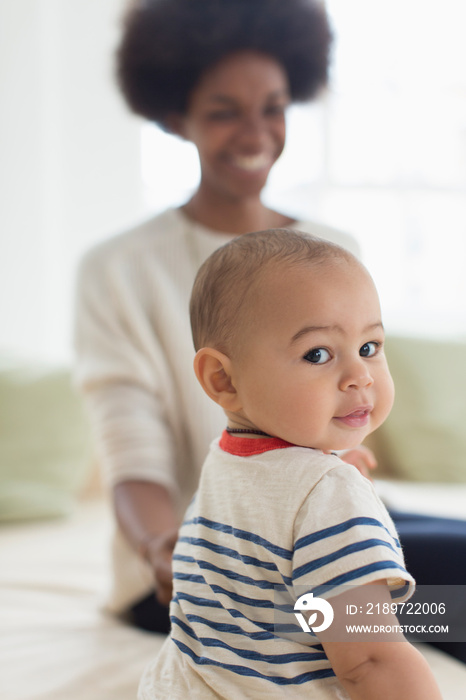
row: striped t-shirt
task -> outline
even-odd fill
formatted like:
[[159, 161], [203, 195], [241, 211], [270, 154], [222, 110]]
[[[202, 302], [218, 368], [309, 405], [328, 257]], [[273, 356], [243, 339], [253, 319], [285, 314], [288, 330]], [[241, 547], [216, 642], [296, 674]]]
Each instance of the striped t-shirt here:
[[272, 438], [252, 439], [225, 434], [213, 443], [205, 463], [198, 490], [186, 514], [173, 557], [174, 595], [170, 609], [172, 630], [157, 659], [146, 670], [139, 688], [139, 700], [191, 698], [281, 698], [294, 697], [347, 698], [315, 636], [308, 634], [282, 634], [288, 622], [301, 632], [291, 606], [306, 591], [329, 599], [349, 585], [356, 586], [387, 578], [395, 601], [408, 598], [415, 584], [406, 570], [394, 525], [369, 480], [337, 457]]

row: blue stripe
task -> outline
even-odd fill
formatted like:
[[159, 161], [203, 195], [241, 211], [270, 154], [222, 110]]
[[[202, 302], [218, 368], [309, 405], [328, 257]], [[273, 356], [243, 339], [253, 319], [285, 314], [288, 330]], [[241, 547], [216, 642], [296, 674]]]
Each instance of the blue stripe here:
[[220, 623], [200, 616], [187, 613], [186, 617], [190, 623], [204, 625], [212, 629], [221, 634], [226, 633], [230, 634], [245, 635], [249, 639], [256, 641], [268, 641], [276, 639], [276, 635], [266, 631], [256, 632], [245, 632], [240, 626], [224, 623]]
[[[223, 595], [237, 603], [253, 607], [255, 608], [280, 610], [285, 612], [289, 612], [289, 603], [282, 605], [280, 605], [268, 599], [262, 599], [252, 598], [238, 594], [233, 591], [228, 590], [216, 584], [209, 585], [209, 589], [214, 593], [218, 595]], [[210, 599], [200, 598], [196, 596], [192, 596], [186, 593], [178, 592], [176, 598], [188, 600], [190, 599], [196, 604], [209, 606], [207, 601]], [[220, 605], [214, 605], [214, 601], [210, 601], [213, 603], [210, 607], [225, 607]], [[203, 601], [198, 603], [197, 601]]]
[[[247, 632], [239, 626], [225, 623], [220, 623], [197, 615], [186, 613], [186, 618], [190, 623], [203, 625], [212, 629], [221, 634], [233, 634], [246, 636], [249, 640], [260, 641], [268, 641], [275, 640], [285, 634], [296, 633], [297, 627], [296, 623], [288, 625], [277, 623], [268, 626], [278, 632], [274, 633], [265, 631], [257, 632]], [[317, 652], [323, 652], [323, 646], [319, 643], [307, 645]], [[258, 627], [258, 623], [250, 620], [244, 616], [242, 617]], [[293, 615], [294, 611], [293, 604], [290, 604], [290, 614]]]
[[220, 602], [211, 599], [203, 598], [178, 591], [174, 598], [175, 603], [181, 600], [185, 600], [199, 606], [206, 607], [210, 607], [220, 609], [224, 609]]
[[401, 546], [398, 539], [394, 537], [386, 527], [379, 521], [373, 518], [365, 517], [356, 517], [333, 526], [315, 532], [298, 539], [294, 546], [295, 551], [321, 540], [339, 534], [359, 525], [380, 527], [388, 534], [395, 544], [396, 548], [401, 548]]
[[[275, 627], [274, 623], [270, 623], [254, 620], [244, 614], [235, 608], [226, 608], [219, 602], [215, 600], [197, 597], [187, 593], [179, 592], [175, 595], [173, 601], [182, 607], [179, 602], [183, 600], [194, 605], [225, 610], [232, 618], [240, 618], [246, 620], [258, 628], [267, 632], [273, 634]], [[288, 607], [282, 609], [288, 612]]]
[[262, 561], [254, 557], [243, 555], [230, 548], [224, 547], [201, 538], [187, 537], [179, 537], [178, 542], [182, 542], [191, 545], [208, 549], [222, 556], [230, 557], [252, 566], [263, 568], [270, 571], [278, 572], [278, 568], [274, 562], [266, 561]]
[[216, 522], [200, 516], [184, 522], [183, 526], [197, 525], [201, 525], [207, 528], [227, 534], [237, 538], [245, 540], [263, 547], [274, 554], [287, 560], [291, 560], [292, 556], [292, 552], [285, 548], [276, 545], [255, 533], [237, 528], [227, 524]]
[[246, 619], [260, 629], [273, 633], [275, 628], [275, 624], [271, 623], [263, 622], [255, 620], [252, 620], [247, 616], [235, 608], [226, 608], [225, 610], [234, 618], [239, 618]]
[[375, 539], [371, 539], [360, 542], [353, 543], [320, 558], [313, 560], [294, 569], [293, 574], [293, 580], [318, 569], [325, 566], [330, 563], [343, 558], [357, 552], [379, 546], [383, 546], [393, 551], [396, 556], [396, 553], [391, 545], [384, 540]]
[[381, 561], [360, 567], [344, 574], [337, 576], [323, 584], [313, 589], [312, 592], [317, 595], [330, 591], [337, 586], [350, 583], [357, 579], [372, 573], [397, 568], [405, 577], [407, 573], [404, 567], [390, 560]]
[[401, 586], [398, 588], [391, 590], [391, 595], [392, 599], [395, 599], [403, 597], [407, 595], [409, 591], [410, 587], [410, 583], [405, 583], [405, 584]]
[[181, 580], [184, 581], [188, 581], [192, 583], [204, 584], [207, 585], [207, 584], [203, 576], [201, 575], [174, 572], [173, 575], [173, 579]]
[[272, 609], [275, 607], [279, 608], [279, 606], [275, 606], [271, 600], [265, 599], [259, 599], [247, 597], [228, 590], [216, 584], [210, 586], [213, 592], [217, 594], [224, 595], [236, 602], [242, 604], [251, 606], [255, 608]]
[[238, 648], [234, 647], [219, 639], [206, 637], [198, 637], [188, 625], [175, 616], [171, 616], [171, 621], [183, 630], [185, 634], [198, 641], [206, 648], [222, 648], [240, 657], [248, 660], [273, 664], [282, 664], [307, 662], [327, 660], [325, 653], [302, 652], [279, 654], [265, 654], [252, 650]]
[[226, 577], [230, 580], [238, 581], [238, 582], [257, 587], [261, 589], [270, 589], [280, 591], [285, 591], [287, 586], [293, 585], [291, 577], [282, 576], [283, 583], [275, 583], [265, 580], [257, 580], [248, 576], [242, 575], [232, 570], [219, 567], [205, 560], [199, 560], [192, 557], [184, 556], [175, 554], [172, 560], [195, 564], [202, 570], [208, 570]]
[[191, 556], [174, 553], [172, 557], [173, 561], [180, 561], [190, 563], [195, 563], [198, 561], [193, 557]]
[[203, 656], [201, 657], [194, 653], [195, 652], [178, 640], [173, 639], [173, 642], [177, 645], [181, 652], [188, 655], [197, 665], [212, 665], [222, 668], [238, 675], [252, 677], [260, 678], [278, 685], [301, 685], [307, 682], [319, 679], [334, 677], [335, 675], [332, 669], [320, 669], [315, 671], [307, 672], [291, 678], [279, 676], [267, 676], [252, 668], [238, 665], [226, 664], [220, 662]]

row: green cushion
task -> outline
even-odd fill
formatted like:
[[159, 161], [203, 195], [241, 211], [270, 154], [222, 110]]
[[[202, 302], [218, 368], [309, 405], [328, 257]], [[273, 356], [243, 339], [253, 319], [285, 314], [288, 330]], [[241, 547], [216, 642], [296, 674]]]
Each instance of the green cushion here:
[[466, 482], [466, 343], [403, 337], [389, 337], [386, 342], [386, 353], [396, 389], [395, 403], [389, 418], [375, 434], [372, 443], [382, 467], [381, 472], [413, 480]]
[[91, 444], [89, 427], [79, 398], [72, 387], [70, 373], [67, 369], [53, 369], [8, 364], [4, 361], [0, 366], [0, 521], [20, 520], [65, 515], [72, 509], [76, 495], [86, 479], [90, 465]]

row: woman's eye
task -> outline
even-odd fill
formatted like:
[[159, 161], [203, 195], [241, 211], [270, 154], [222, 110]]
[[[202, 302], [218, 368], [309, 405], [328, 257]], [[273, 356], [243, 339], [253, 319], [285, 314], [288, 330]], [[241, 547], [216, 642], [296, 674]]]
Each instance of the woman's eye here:
[[361, 347], [359, 352], [360, 356], [365, 357], [370, 357], [376, 354], [378, 350], [379, 346], [379, 343], [373, 342], [368, 342], [370, 343], [366, 343]]
[[264, 112], [266, 115], [273, 116], [281, 116], [285, 114], [286, 105], [278, 104], [274, 105], [270, 105], [265, 108]]
[[209, 114], [209, 119], [213, 121], [227, 121], [236, 118], [237, 114], [232, 110], [228, 110], [222, 111], [213, 112]]
[[329, 361], [331, 358], [329, 351], [324, 348], [316, 348], [311, 350], [304, 356], [304, 360], [311, 363], [316, 364], [323, 364]]

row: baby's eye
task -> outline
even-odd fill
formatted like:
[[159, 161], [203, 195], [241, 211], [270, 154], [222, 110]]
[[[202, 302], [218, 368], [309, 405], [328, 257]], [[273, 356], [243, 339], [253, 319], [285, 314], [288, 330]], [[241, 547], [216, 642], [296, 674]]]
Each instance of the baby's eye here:
[[329, 351], [324, 348], [314, 348], [304, 355], [303, 359], [310, 363], [317, 364], [323, 364], [329, 361], [331, 358]]
[[377, 353], [379, 347], [379, 343], [375, 342], [368, 342], [370, 343], [366, 343], [361, 347], [359, 352], [360, 356], [365, 357], [371, 357]]

